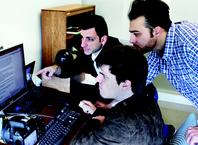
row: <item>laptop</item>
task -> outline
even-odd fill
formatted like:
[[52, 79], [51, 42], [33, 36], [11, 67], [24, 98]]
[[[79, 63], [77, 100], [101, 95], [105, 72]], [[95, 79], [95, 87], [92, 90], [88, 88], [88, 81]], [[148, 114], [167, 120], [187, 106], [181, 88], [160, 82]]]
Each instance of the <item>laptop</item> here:
[[[66, 94], [61, 92], [57, 93], [58, 91], [47, 88], [32, 86], [31, 88], [31, 84], [28, 88], [28, 83], [31, 83], [31, 78], [34, 68], [35, 62], [31, 62], [31, 63], [25, 66], [24, 55], [23, 44], [19, 44], [19, 45], [0, 51], [0, 74], [1, 72], [0, 79], [0, 110], [4, 113], [8, 115], [12, 115], [17, 117], [21, 117], [20, 114], [40, 116], [44, 118], [45, 117], [48, 119], [52, 119], [51, 113], [55, 115], [56, 111], [62, 109], [67, 99]], [[33, 131], [31, 134], [24, 138], [24, 145], [29, 145], [29, 143], [34, 144], [30, 141], [36, 142], [37, 138], [34, 136], [37, 136], [37, 132]], [[5, 129], [8, 133], [11, 129]], [[45, 113], [50, 116], [43, 115], [41, 114]], [[9, 137], [14, 137], [12, 136], [6, 135]], [[18, 125], [18, 124], [14, 122], [15, 124]]]
[[0, 74], [1, 72], [0, 81], [0, 110], [4, 111], [5, 112], [34, 112], [38, 107], [36, 109], [35, 101], [39, 102], [37, 106], [41, 106], [40, 102], [42, 102], [43, 101], [38, 101], [42, 94], [40, 88], [33, 85], [32, 86], [32, 82], [31, 77], [34, 70], [35, 61], [32, 62], [25, 66], [24, 52], [23, 45], [24, 44], [19, 44], [19, 45], [0, 51]]

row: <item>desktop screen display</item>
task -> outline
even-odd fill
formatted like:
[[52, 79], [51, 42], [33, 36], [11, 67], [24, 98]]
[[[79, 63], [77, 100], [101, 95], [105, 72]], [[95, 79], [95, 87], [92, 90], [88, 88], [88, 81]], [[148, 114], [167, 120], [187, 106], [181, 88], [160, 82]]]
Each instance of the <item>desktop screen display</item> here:
[[10, 104], [26, 90], [27, 84], [25, 73], [25, 64], [24, 57], [23, 44], [22, 44], [0, 51], [0, 95], [0, 110], [1, 110]]

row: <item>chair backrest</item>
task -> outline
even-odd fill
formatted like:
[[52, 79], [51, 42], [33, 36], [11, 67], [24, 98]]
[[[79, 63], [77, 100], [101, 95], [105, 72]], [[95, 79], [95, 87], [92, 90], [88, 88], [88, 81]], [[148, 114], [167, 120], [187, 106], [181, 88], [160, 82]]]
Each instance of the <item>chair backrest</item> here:
[[[165, 124], [163, 128], [162, 134], [165, 139], [166, 137], [166, 142], [169, 142], [170, 138], [172, 138], [173, 135], [175, 131], [175, 127], [173, 125], [169, 124]], [[154, 98], [157, 104], [158, 102], [158, 97], [159, 99], [158, 93], [156, 87], [152, 84], [154, 83], [151, 83], [146, 86], [146, 90], [147, 96], [154, 97]]]
[[146, 90], [147, 96], [155, 97], [154, 98], [157, 103], [158, 101], [158, 93], [156, 87], [152, 84], [154, 83], [151, 83], [146, 86]]

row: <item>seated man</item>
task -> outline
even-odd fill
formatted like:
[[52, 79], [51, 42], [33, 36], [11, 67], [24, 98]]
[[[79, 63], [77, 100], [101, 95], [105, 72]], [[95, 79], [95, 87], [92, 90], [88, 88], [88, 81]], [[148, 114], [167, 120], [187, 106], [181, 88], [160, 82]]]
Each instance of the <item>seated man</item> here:
[[95, 112], [92, 116], [92, 118], [89, 123], [82, 128], [76, 137], [72, 140], [71, 145], [93, 145], [97, 144], [114, 145], [164, 145], [164, 139], [162, 136], [162, 131], [164, 124], [159, 107], [156, 102], [154, 98], [146, 95], [145, 91], [148, 68], [146, 58], [136, 50], [129, 46], [119, 46], [111, 49], [105, 50], [96, 61], [97, 65], [99, 68], [99, 73], [96, 79], [99, 84], [99, 88], [100, 94], [103, 98], [108, 99], [112, 99], [112, 102], [108, 105], [108, 109], [104, 109], [95, 107], [90, 101], [83, 100], [82, 102]]
[[[97, 75], [97, 68], [95, 64], [95, 60], [100, 56], [103, 51], [104, 50], [110, 47], [112, 47], [116, 45], [121, 45], [121, 44], [117, 38], [112, 37], [108, 35], [108, 28], [106, 23], [103, 17], [98, 15], [90, 15], [85, 18], [81, 24], [81, 28], [80, 32], [81, 38], [81, 42], [82, 52], [81, 49], [80, 49], [78, 54], [74, 61], [69, 65], [61, 65], [59, 60], [59, 63], [52, 66], [47, 67], [41, 70], [37, 73], [37, 75], [42, 74], [42, 78], [44, 79], [43, 83], [45, 83], [45, 86], [49, 86], [50, 88], [50, 85], [54, 88], [64, 92], [71, 93], [73, 97], [74, 96], [79, 96], [81, 98], [86, 98], [84, 97], [90, 98], [87, 96], [93, 96], [92, 94], [96, 95], [97, 90], [99, 89], [95, 89], [96, 87], [90, 85], [86, 85], [81, 83], [81, 78], [79, 81], [75, 81], [78, 79], [72, 79], [70, 80], [71, 77], [84, 73], [90, 74], [94, 77], [98, 76]], [[55, 78], [58, 80], [54, 82], [51, 78], [55, 75], [64, 78], [70, 78], [68, 79], [61, 79]], [[94, 82], [93, 80], [93, 84], [95, 85]], [[95, 100], [95, 97], [94, 99], [91, 100]]]

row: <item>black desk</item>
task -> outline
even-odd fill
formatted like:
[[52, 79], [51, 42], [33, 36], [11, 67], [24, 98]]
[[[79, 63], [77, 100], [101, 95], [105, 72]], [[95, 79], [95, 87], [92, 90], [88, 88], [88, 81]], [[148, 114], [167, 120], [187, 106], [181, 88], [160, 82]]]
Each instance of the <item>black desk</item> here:
[[45, 87], [33, 87], [28, 95], [18, 100], [10, 106], [7, 109], [6, 107], [5, 113], [18, 113], [37, 114], [41, 114], [45, 108], [53, 108], [54, 111], [53, 112], [58, 110], [61, 109], [62, 105], [64, 105], [64, 102], [68, 102], [70, 104], [75, 104], [73, 101], [72, 96], [71, 98], [70, 94], [58, 91], [57, 90]]
[[[51, 121], [63, 107], [65, 103], [65, 102], [70, 104], [74, 109], [78, 107], [78, 101], [70, 95], [70, 94], [58, 91], [54, 89], [43, 87], [35, 87], [32, 92], [30, 97], [24, 98], [20, 100], [19, 100], [5, 110], [5, 114], [8, 113], [22, 113], [33, 114], [43, 116], [49, 116], [47, 117], [42, 117], [43, 119], [43, 124], [46, 125]], [[65, 141], [64, 145], [68, 145], [71, 140], [77, 133], [81, 127], [84, 123], [83, 121], [82, 124], [79, 124], [79, 127], [75, 128], [75, 129], [69, 137], [65, 139]], [[17, 109], [15, 108], [21, 108], [19, 109], [15, 110]]]

